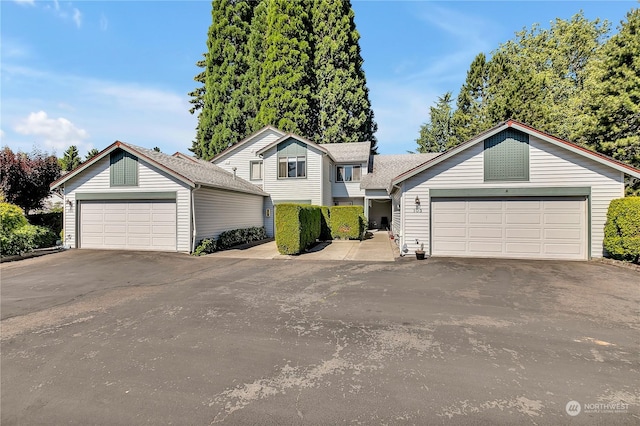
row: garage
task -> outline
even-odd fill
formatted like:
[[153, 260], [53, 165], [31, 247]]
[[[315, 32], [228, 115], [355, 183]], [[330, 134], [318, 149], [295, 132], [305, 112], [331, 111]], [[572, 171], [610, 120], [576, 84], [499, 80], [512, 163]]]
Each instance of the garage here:
[[431, 199], [432, 255], [437, 256], [494, 257], [511, 258], [583, 260], [588, 257], [587, 208], [587, 197], [524, 197], [522, 198], [435, 198]]
[[170, 251], [176, 251], [176, 205], [175, 200], [153, 200], [135, 201], [97, 200], [80, 202], [80, 221], [79, 225], [80, 243], [80, 248]]

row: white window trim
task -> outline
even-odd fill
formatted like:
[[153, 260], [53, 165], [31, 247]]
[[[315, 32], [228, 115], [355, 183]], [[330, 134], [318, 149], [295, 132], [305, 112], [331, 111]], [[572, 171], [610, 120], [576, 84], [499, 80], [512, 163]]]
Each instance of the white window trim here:
[[[360, 182], [362, 179], [362, 171], [363, 167], [361, 165], [357, 164], [351, 164], [349, 165], [336, 165], [335, 172], [335, 181], [338, 182], [342, 183], [355, 182]], [[344, 169], [348, 168], [352, 168], [351, 174], [352, 178], [351, 180], [344, 180], [344, 172], [343, 175], [343, 180], [339, 180], [338, 176], [339, 176], [338, 170], [339, 168], [343, 168]], [[360, 170], [360, 178], [356, 180], [357, 179], [353, 179], [353, 169], [355, 168], [359, 168]]]

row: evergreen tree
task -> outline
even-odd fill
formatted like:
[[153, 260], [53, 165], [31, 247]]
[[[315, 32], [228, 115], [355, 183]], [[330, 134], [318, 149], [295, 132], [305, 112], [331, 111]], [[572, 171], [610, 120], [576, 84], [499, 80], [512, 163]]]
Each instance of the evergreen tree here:
[[59, 161], [61, 167], [63, 171], [70, 171], [74, 169], [79, 166], [82, 162], [81, 158], [78, 151], [77, 146], [72, 145], [64, 152], [63, 157]]
[[260, 127], [271, 124], [285, 131], [292, 132], [307, 137], [312, 137], [316, 132], [316, 113], [313, 90], [315, 86], [312, 69], [312, 53], [309, 41], [309, 17], [307, 11], [307, 3], [303, 0], [270, 0], [267, 7], [267, 28], [264, 49], [264, 60], [260, 75], [259, 109], [253, 126]]
[[600, 58], [590, 63], [587, 97], [587, 113], [588, 119], [582, 133], [583, 139], [599, 152], [628, 163], [636, 167], [640, 167], [640, 9], [633, 9], [626, 16], [627, 20], [622, 22], [619, 32], [608, 40], [603, 46]]
[[[214, 0], [212, 4], [212, 22], [208, 34], [208, 52], [205, 56], [205, 65], [204, 76], [205, 86], [199, 118], [196, 139], [191, 150], [200, 157], [209, 159], [240, 139], [245, 133], [245, 124], [241, 114], [240, 96], [233, 95], [240, 88], [242, 78], [247, 69], [245, 57], [246, 41], [249, 31], [253, 7], [249, 0]], [[198, 108], [198, 97], [200, 93], [196, 88], [194, 100], [196, 111]], [[196, 79], [201, 79], [203, 75], [199, 74]]]
[[85, 157], [85, 161], [87, 161], [98, 155], [100, 151], [98, 149], [94, 148], [91, 148], [93, 149], [89, 150]]
[[318, 112], [318, 122], [314, 141], [322, 143], [371, 141], [375, 150], [375, 132], [377, 127], [374, 121], [363, 69], [363, 62], [358, 41], [360, 37], [355, 25], [354, 14], [349, 0], [316, 0], [311, 13], [313, 36], [313, 43], [315, 47], [314, 66]]
[[489, 74], [489, 69], [484, 52], [475, 57], [467, 73], [467, 76], [458, 96], [456, 104], [456, 110], [453, 116], [453, 120], [454, 132], [458, 142], [463, 142], [489, 128], [494, 124], [488, 120], [487, 105], [487, 94]]
[[419, 138], [416, 141], [418, 145], [418, 152], [422, 153], [435, 152], [443, 152], [457, 144], [457, 140], [454, 133], [453, 122], [453, 118], [452, 95], [450, 91], [439, 97], [435, 106], [430, 108], [430, 118], [428, 122], [422, 125]]
[[246, 136], [265, 126], [256, 120], [262, 99], [260, 96], [260, 78], [262, 70], [262, 66], [265, 60], [265, 42], [268, 25], [267, 20], [267, 9], [268, 1], [261, 1], [255, 6], [252, 20], [250, 33], [248, 37], [246, 53], [247, 63], [247, 70], [241, 82], [240, 96], [244, 96], [244, 101], [242, 105], [242, 115], [246, 123]]
[[[207, 53], [203, 54], [204, 59], [198, 61], [195, 65], [203, 70], [194, 77], [194, 81], [201, 83], [197, 88], [187, 94], [192, 98], [188, 101], [193, 105], [189, 110], [192, 115], [198, 112], [198, 123], [200, 120], [201, 112], [204, 105], [205, 84], [206, 76], [206, 59]], [[193, 152], [198, 158], [202, 157], [202, 149], [196, 134], [196, 139], [192, 141], [192, 147], [188, 149]], [[195, 130], [198, 131], [199, 127], [198, 125]]]

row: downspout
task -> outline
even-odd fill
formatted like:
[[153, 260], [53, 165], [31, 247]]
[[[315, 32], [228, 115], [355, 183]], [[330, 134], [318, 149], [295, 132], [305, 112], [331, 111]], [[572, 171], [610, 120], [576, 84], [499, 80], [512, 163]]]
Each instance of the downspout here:
[[201, 188], [201, 184], [197, 184], [195, 188], [191, 190], [191, 214], [192, 218], [193, 230], [191, 245], [191, 252], [192, 254], [195, 250], [196, 238], [197, 232], [196, 227], [195, 204], [195, 197], [194, 193]]

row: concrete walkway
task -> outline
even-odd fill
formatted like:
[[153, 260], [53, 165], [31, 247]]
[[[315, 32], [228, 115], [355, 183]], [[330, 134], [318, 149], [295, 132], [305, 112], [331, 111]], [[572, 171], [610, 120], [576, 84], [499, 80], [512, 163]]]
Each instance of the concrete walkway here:
[[319, 243], [307, 252], [295, 256], [279, 254], [275, 241], [270, 242], [244, 249], [235, 249], [218, 252], [206, 256], [209, 257], [257, 259], [290, 259], [313, 260], [341, 260], [364, 261], [383, 261], [394, 262], [397, 255], [395, 244], [389, 237], [387, 231], [373, 231], [373, 238], [362, 241], [341, 241], [341, 240]]

